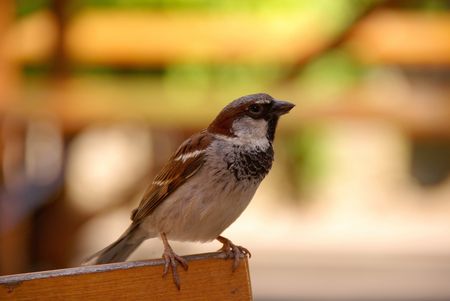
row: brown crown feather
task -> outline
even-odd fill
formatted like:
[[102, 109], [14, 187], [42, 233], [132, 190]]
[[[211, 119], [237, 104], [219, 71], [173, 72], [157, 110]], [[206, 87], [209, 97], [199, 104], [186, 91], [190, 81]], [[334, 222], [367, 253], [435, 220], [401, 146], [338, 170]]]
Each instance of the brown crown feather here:
[[232, 127], [233, 121], [247, 113], [246, 112], [248, 107], [252, 104], [261, 101], [271, 101], [275, 100], [269, 95], [264, 93], [259, 93], [257, 94], [253, 94], [241, 97], [233, 101], [224, 108], [207, 128], [208, 132], [213, 133], [219, 134], [231, 137], [235, 136], [232, 131]]

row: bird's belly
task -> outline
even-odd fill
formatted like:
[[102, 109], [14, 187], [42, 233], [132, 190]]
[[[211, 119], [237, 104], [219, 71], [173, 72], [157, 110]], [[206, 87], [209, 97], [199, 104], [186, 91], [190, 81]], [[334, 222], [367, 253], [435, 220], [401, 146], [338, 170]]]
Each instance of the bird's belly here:
[[257, 188], [260, 183], [247, 183], [243, 181], [237, 181], [229, 174], [225, 174], [212, 176], [201, 172], [189, 180], [189, 185], [182, 185], [173, 193], [144, 221], [143, 228], [154, 234], [162, 232], [166, 233], [167, 237], [172, 240], [187, 241], [209, 241], [214, 239], [236, 220], [248, 205]]

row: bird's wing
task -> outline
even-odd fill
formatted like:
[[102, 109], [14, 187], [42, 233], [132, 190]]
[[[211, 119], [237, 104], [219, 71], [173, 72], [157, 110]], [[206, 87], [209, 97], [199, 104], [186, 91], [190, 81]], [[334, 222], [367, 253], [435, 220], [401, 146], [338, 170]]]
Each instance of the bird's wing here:
[[191, 177], [202, 167], [205, 159], [205, 154], [206, 148], [210, 145], [212, 138], [205, 130], [192, 136], [183, 143], [169, 160], [146, 190], [138, 208], [134, 209], [131, 216], [133, 223], [138, 223], [151, 214], [166, 198]]

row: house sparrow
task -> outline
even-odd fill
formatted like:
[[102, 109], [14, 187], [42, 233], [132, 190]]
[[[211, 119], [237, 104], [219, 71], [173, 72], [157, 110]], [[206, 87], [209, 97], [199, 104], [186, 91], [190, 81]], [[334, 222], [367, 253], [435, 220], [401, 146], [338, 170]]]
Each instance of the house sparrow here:
[[295, 105], [288, 102], [276, 100], [267, 94], [260, 93], [245, 96], [237, 99], [226, 106], [206, 129], [192, 136], [181, 145], [146, 190], [138, 208], [134, 209], [131, 215], [132, 223], [124, 233], [113, 243], [87, 259], [86, 264], [99, 264], [124, 261], [144, 240], [160, 236], [164, 245], [163, 258], [165, 262], [163, 277], [171, 267], [174, 284], [180, 289], [180, 282], [177, 270], [178, 263], [187, 271], [188, 263], [184, 258], [176, 254], [169, 244], [168, 240], [208, 242], [216, 239], [224, 245], [220, 250], [225, 253], [227, 258], [233, 258], [233, 271], [237, 268], [240, 258], [251, 254], [246, 248], [234, 244], [220, 234], [237, 219], [249, 203], [261, 182], [271, 168], [274, 154], [272, 145], [278, 120], [280, 116], [289, 112]]

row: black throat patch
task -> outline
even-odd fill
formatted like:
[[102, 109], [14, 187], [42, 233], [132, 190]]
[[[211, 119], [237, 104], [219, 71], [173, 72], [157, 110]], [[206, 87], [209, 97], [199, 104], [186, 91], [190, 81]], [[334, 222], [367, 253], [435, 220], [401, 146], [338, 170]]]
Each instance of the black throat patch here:
[[266, 150], [258, 147], [251, 149], [248, 146], [244, 147], [241, 145], [234, 145], [232, 152], [226, 154], [225, 159], [229, 171], [233, 174], [237, 181], [246, 180], [261, 181], [267, 174], [270, 171], [274, 157], [273, 147], [270, 143]]

